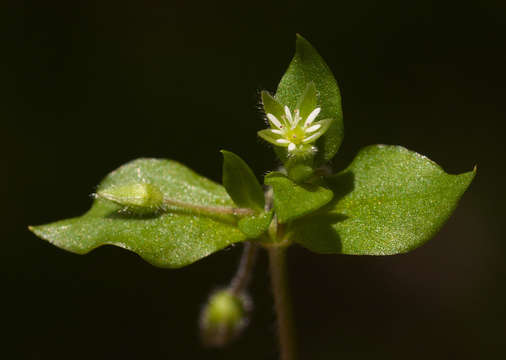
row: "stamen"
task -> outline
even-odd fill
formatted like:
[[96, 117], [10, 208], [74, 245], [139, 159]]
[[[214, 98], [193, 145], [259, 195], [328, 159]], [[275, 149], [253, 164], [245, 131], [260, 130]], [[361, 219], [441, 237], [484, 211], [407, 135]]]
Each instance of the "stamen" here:
[[310, 127], [305, 130], [306, 133], [310, 133], [315, 131], [319, 129], [321, 126], [321, 124], [318, 124], [314, 125]]
[[305, 127], [309, 126], [315, 119], [318, 115], [320, 112], [321, 108], [318, 107], [311, 112], [307, 118], [305, 123]]
[[266, 115], [270, 122], [279, 129], [283, 128], [279, 120], [272, 114], [269, 113]]

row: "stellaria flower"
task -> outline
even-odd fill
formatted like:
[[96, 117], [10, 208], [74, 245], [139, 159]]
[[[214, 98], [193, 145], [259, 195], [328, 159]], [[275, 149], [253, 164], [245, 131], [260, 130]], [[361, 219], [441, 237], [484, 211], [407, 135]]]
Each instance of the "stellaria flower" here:
[[317, 106], [317, 96], [315, 84], [311, 82], [307, 86], [304, 92], [301, 96], [296, 107], [293, 111], [287, 106], [283, 106], [266, 91], [262, 91], [262, 100], [267, 119], [271, 128], [259, 131], [258, 135], [265, 140], [277, 146], [286, 147], [290, 156], [300, 151], [309, 151], [313, 152], [317, 150], [312, 144], [327, 131], [333, 119], [327, 119], [315, 121], [320, 113], [321, 108]]

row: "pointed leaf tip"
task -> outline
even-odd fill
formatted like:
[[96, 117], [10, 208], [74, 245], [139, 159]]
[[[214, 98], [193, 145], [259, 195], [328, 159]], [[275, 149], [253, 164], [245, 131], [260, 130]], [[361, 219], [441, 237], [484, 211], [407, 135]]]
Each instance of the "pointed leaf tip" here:
[[342, 172], [327, 179], [337, 198], [326, 208], [326, 212], [314, 216], [309, 220], [302, 219], [294, 231], [294, 241], [317, 253], [338, 253], [354, 255], [390, 255], [408, 252], [422, 245], [436, 234], [454, 211], [460, 199], [476, 175], [474, 171], [456, 175], [448, 174], [438, 165], [426, 157], [399, 146], [376, 145], [367, 147], [360, 151], [349, 167]]

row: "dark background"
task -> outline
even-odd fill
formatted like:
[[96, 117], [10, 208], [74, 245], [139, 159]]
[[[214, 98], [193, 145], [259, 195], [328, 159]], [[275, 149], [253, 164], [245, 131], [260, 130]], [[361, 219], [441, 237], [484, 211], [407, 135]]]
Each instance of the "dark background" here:
[[258, 112], [258, 90], [274, 90], [293, 54], [295, 33], [299, 32], [315, 45], [336, 75], [343, 94], [346, 136], [334, 166], [343, 169], [362, 146], [374, 143], [399, 144], [430, 157], [451, 173], [467, 172], [478, 163], [478, 175], [448, 223], [430, 243], [407, 255], [382, 257], [320, 256], [295, 246], [288, 256], [302, 359], [435, 359], [464, 358], [498, 359], [506, 356], [506, 245], [504, 241], [505, 71], [506, 3], [502, 0], [464, 1], [382, 1], [365, 0], [327, 3], [315, 1], [242, 2], [124, 1], [120, 4], [104, 1], [6, 1], [1, 4], [0, 110], [1, 268], [2, 355], [9, 359], [276, 359], [275, 325], [265, 254], [260, 257], [252, 287], [255, 310], [250, 327], [236, 344], [225, 350], [210, 350], [200, 347], [196, 330], [199, 310], [210, 290], [226, 284], [236, 269], [240, 246], [213, 255], [182, 270], [155, 269], [133, 253], [107, 246], [84, 256], [67, 253], [35, 237], [25, 227], [79, 215], [90, 207], [92, 192], [103, 176], [125, 162], [138, 157], [174, 158], [215, 181], [221, 180], [221, 149], [231, 150], [247, 160], [258, 176], [278, 165], [269, 147], [257, 140], [255, 132], [264, 126]]

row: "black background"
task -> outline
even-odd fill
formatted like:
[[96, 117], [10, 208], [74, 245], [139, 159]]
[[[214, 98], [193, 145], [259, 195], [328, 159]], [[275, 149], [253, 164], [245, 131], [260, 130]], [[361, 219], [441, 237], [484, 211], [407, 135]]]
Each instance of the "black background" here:
[[240, 2], [126, 1], [6, 1], [1, 4], [0, 109], [1, 268], [2, 358], [24, 359], [276, 359], [275, 325], [265, 254], [260, 257], [251, 291], [256, 306], [250, 327], [239, 341], [225, 350], [207, 350], [199, 345], [197, 327], [198, 311], [211, 290], [227, 283], [235, 269], [241, 246], [222, 251], [181, 270], [159, 270], [120, 248], [104, 247], [84, 256], [67, 253], [35, 237], [25, 227], [79, 215], [89, 208], [94, 187], [109, 171], [136, 157], [165, 157], [177, 160], [217, 182], [221, 176], [221, 149], [229, 149], [246, 159], [259, 177], [277, 165], [271, 149], [256, 138], [255, 132], [264, 126], [257, 109], [259, 89], [274, 90], [293, 54], [295, 33], [300, 32], [317, 48], [335, 74], [342, 89], [346, 138], [334, 163], [336, 170], [346, 166], [361, 147], [374, 143], [399, 144], [430, 157], [451, 173], [467, 172], [478, 163], [478, 175], [450, 221], [430, 243], [407, 255], [387, 257], [322, 256], [295, 246], [289, 253], [290, 276], [299, 335], [300, 359], [394, 359], [503, 358], [506, 354], [506, 245], [504, 241], [505, 159], [505, 64], [506, 6], [503, 0], [463, 1], [381, 1], [365, 0], [327, 3], [315, 1]]

